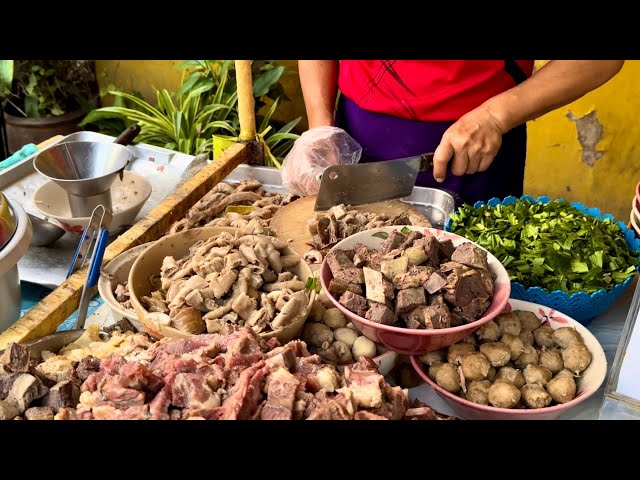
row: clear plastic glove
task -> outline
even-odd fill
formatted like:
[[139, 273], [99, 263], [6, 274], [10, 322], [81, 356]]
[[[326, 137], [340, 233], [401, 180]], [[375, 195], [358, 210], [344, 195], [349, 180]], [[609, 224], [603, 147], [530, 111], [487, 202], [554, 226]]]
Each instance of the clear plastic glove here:
[[283, 161], [281, 169], [282, 184], [291, 193], [302, 196], [315, 195], [319, 190], [321, 177], [325, 169], [332, 165], [344, 165], [357, 163], [360, 159], [362, 152], [362, 147], [344, 130], [338, 127], [324, 126], [310, 129], [302, 134], [295, 142], [292, 148]]

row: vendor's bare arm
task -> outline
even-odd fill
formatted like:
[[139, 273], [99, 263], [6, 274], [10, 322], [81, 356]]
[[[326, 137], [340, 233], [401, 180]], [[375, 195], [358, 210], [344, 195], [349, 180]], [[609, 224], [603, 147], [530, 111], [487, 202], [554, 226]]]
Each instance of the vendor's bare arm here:
[[338, 73], [338, 61], [334, 60], [299, 60], [298, 64], [300, 80], [309, 124], [309, 128], [324, 126], [330, 126], [334, 124], [333, 116], [337, 93]]
[[525, 122], [536, 118], [558, 108], [570, 103], [602, 85], [618, 73], [624, 64], [624, 60], [552, 60], [523, 83], [487, 101], [484, 105], [495, 119], [504, 133]]

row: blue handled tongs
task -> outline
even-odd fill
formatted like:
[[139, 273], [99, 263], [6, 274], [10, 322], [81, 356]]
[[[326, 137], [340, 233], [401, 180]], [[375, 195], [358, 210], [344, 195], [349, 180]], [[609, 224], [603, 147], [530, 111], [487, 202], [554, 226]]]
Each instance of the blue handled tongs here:
[[88, 274], [82, 291], [75, 328], [84, 328], [86, 317], [91, 296], [91, 289], [97, 285], [104, 253], [109, 239], [108, 230], [112, 220], [112, 212], [102, 205], [98, 205], [93, 211], [88, 226], [84, 231], [73, 258], [71, 265], [67, 274], [67, 278], [85, 265], [90, 258]]

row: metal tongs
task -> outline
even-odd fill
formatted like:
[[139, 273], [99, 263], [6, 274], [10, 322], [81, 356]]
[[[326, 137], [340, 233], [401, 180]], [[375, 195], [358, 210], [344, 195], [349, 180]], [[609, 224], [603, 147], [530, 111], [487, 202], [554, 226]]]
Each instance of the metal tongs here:
[[[102, 205], [98, 205], [93, 211], [88, 226], [84, 231], [81, 239], [75, 252], [71, 265], [67, 274], [67, 278], [85, 265], [90, 258], [90, 264], [88, 272], [82, 292], [78, 309], [78, 313], [75, 325], [75, 329], [84, 328], [85, 321], [91, 296], [91, 289], [97, 285], [104, 253], [109, 239], [108, 229], [112, 220], [112, 212]], [[90, 253], [93, 246], [92, 254], [88, 254]]]

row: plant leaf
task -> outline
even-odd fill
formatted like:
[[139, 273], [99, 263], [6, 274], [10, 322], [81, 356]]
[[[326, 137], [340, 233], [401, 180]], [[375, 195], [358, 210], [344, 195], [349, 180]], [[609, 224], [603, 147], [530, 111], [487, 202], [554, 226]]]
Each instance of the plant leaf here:
[[271, 86], [275, 84], [280, 78], [285, 69], [283, 65], [278, 67], [274, 68], [267, 71], [262, 74], [255, 79], [253, 88], [255, 97], [261, 97], [267, 94]]

